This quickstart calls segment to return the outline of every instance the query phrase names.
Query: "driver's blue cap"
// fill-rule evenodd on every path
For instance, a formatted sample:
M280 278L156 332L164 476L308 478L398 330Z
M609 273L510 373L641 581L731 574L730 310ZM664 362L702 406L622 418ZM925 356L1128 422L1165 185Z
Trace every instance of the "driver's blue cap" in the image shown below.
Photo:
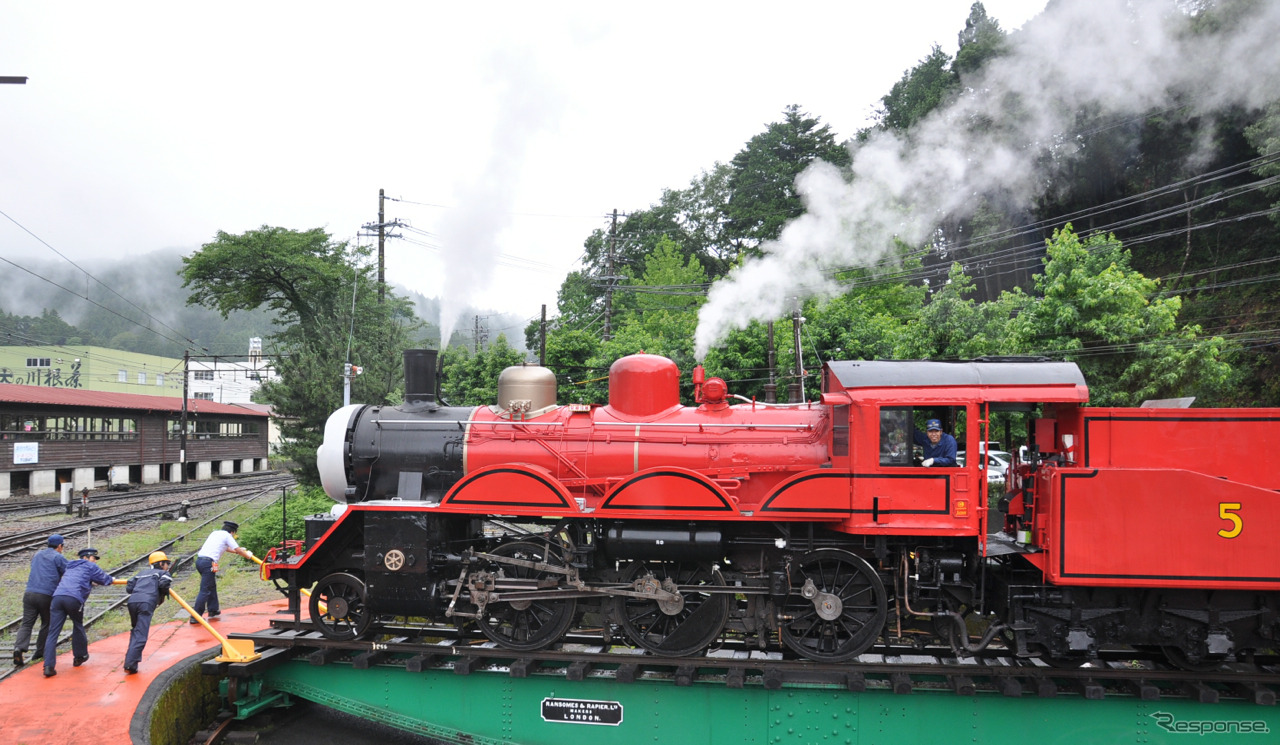
M941 431L942 427L941 423L939 419L929 419L926 423L926 431L932 431L936 430Z

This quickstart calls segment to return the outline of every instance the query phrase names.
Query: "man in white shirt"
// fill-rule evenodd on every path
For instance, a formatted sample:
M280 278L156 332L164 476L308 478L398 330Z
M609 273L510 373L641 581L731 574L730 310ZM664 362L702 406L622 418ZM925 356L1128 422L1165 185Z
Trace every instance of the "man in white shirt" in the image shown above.
M235 553L252 560L253 553L239 546L235 539L239 524L231 521L225 521L220 529L211 533L197 554L196 568L201 577L200 588L193 606L196 616L204 614L207 608L210 621L220 616L220 606L217 591L217 564L224 552ZM191 617L190 624L200 623L196 617Z

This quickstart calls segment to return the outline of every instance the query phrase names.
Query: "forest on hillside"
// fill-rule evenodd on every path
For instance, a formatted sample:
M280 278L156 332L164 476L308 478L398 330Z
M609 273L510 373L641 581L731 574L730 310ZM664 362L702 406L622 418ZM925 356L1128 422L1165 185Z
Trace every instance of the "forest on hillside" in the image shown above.
M248 354L249 338L271 339L279 330L275 314L264 307L231 311L225 318L216 309L186 302L191 294L182 286L183 255L176 250L154 252L139 258L124 258L78 267L65 263L29 262L30 275L14 273L6 277L6 293L0 300L0 345L47 347L85 345L177 358L185 353L231 356ZM439 300L393 285L392 291L405 297L413 306L415 335L412 344L434 347L439 346ZM490 310L468 308L465 316L480 315L496 328L523 325L524 319ZM475 347L469 328L456 334L452 343Z

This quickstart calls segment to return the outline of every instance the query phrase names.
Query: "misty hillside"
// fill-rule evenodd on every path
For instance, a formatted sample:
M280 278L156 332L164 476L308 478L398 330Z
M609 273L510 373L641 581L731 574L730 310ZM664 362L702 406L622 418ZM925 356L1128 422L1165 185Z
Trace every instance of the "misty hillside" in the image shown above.
M269 338L275 329L273 314L264 310L232 313L225 321L216 310L185 304L189 293L181 286L182 253L175 249L122 259L81 263L84 272L67 262L43 261L24 262L29 272L10 272L6 278L6 291L0 299L0 343L10 345L83 344L179 358L187 348L209 354L246 354L250 337ZM474 316L483 318L481 342L504 332L513 347L523 349L525 319L492 311L468 309L464 327L454 334L453 343L473 348ZM437 347L439 301L394 285L390 291L410 299L424 325L417 337L426 346Z

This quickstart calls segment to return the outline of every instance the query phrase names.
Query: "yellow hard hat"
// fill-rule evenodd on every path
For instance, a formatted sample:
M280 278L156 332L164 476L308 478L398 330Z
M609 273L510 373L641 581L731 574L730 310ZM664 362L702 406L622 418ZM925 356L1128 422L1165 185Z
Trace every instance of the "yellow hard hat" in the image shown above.
M148 563L153 565L160 562L168 562L170 560L164 552L160 551L156 551L151 553L148 558Z

